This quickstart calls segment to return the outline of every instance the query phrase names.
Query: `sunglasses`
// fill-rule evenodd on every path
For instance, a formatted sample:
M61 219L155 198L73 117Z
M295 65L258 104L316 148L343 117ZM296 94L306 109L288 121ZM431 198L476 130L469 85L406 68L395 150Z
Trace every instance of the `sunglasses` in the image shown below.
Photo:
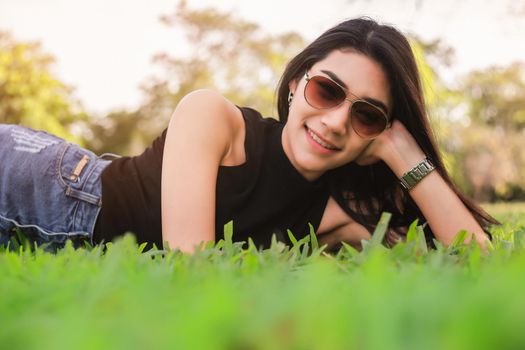
M381 108L363 99L349 99L347 96L347 90L334 81L325 76L317 75L310 77L307 71L305 76L306 82L304 90L304 96L308 104L314 108L319 109L328 109L336 107L340 105L346 100L351 102L350 111L350 122L353 129L360 137L368 139L376 137L389 127L389 119L386 112Z

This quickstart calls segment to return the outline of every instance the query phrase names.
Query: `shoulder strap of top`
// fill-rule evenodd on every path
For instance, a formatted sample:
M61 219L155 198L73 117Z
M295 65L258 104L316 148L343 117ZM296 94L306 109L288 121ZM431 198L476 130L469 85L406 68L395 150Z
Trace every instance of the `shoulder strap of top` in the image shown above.
M242 114L245 124L245 136L244 147L246 155L246 163L250 163L254 160L258 159L261 160L261 154L267 146L268 138L268 133L275 128L277 121L271 118L265 118L257 111L248 107L238 107Z

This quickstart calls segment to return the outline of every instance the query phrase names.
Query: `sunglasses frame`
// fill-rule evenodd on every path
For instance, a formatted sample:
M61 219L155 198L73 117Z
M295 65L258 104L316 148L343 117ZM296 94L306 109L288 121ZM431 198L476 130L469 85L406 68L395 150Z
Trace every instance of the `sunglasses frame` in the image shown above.
M323 75L314 75L310 77L307 70L305 76L306 83L304 87L304 97L307 103L312 107L319 110L329 109L334 108L339 106L346 101L349 101L351 104L349 108L349 117L352 128L361 138L368 139L372 139L377 137L383 132L391 126L390 119L389 121L388 115L383 109L363 99L359 98L351 93L345 88L339 84L335 81ZM306 91L309 81L316 77L321 77L329 80L341 89L344 93L345 97L342 101L337 104L333 106L322 108L314 106L308 99L306 95ZM380 131L377 135L369 136L364 136L359 133L355 128L352 122L352 109L355 102L365 103L379 111L386 121L384 129ZM350 95L357 97L356 99L351 99L347 97Z

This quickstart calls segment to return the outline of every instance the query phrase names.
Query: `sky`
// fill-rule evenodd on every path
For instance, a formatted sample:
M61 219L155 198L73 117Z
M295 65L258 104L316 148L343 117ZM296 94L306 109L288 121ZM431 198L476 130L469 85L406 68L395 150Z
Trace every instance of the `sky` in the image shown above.
M179 0L0 0L0 30L9 32L19 41L41 41L45 52L55 56L53 71L59 79L74 88L74 93L88 113L102 114L122 108L133 109L141 104L140 83L160 69L151 61L153 54L167 52L173 55L184 55L184 45L179 32L160 23L158 16L173 13ZM276 0L187 0L190 8L214 7L218 9L231 11L241 18L258 23L265 32L276 33L294 30L311 41L325 30L345 19L366 15L384 23L392 24L405 33L413 33L425 40L440 38L456 50L455 60L449 70L442 73L445 79L452 82L473 69L481 69L494 64L505 65L515 61L525 62L525 0Z

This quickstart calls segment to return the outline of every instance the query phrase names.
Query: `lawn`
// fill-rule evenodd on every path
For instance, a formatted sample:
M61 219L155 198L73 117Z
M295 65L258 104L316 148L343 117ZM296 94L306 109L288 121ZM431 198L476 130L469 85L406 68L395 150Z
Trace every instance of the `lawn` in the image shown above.
M98 247L74 250L70 245L54 254L21 246L18 251L0 251L0 345L7 349L335 349L525 349L525 277L525 204L484 206L488 211L504 222L503 226L494 229L494 248L487 254L482 254L476 245L462 245L459 238L451 247L428 251L423 243L421 228L413 226L407 241L391 249L384 248L379 241L389 217L384 217L373 240L365 244L362 253L345 246L336 256L323 253L315 240L297 242L291 249L279 243L264 251L243 250L228 239L191 256L176 252L154 251L143 253L130 236L108 246L105 253Z

